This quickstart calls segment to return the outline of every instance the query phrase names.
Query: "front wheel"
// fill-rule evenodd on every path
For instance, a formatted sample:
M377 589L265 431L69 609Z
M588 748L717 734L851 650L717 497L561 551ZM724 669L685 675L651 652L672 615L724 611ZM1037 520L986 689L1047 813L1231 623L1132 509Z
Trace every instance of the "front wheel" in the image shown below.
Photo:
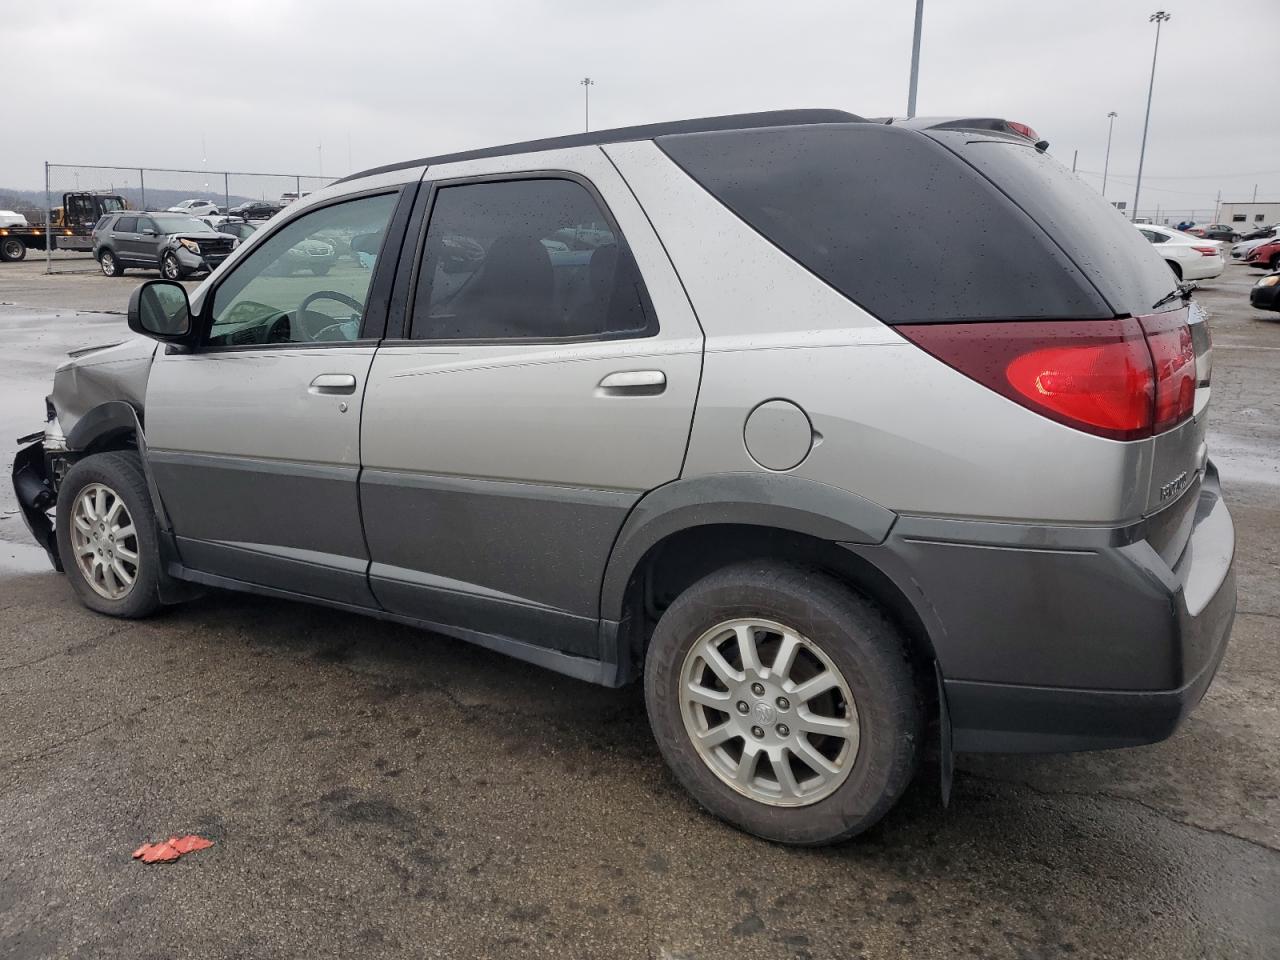
M664 758L686 789L710 812L748 832L775 842L816 846L847 839L871 827L893 806L914 775L924 727L924 708L902 637L877 609L825 574L776 563L754 562L720 570L690 587L667 609L655 630L645 662L645 696L652 728Z
M123 618L143 618L153 613L159 606L160 561L155 517L141 464L136 453L125 451L92 455L73 465L60 486L55 517L59 553L71 584L84 605L101 613Z
M161 267L161 273L165 278L170 280L179 281L185 278L186 272L177 258L172 252L167 252L162 256Z

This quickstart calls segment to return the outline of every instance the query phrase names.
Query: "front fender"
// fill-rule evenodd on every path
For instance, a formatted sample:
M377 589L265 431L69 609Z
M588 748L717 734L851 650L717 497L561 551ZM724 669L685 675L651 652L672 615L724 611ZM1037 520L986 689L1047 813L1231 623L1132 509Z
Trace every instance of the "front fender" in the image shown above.
M141 444L142 422L139 413L130 402L122 400L111 400L100 404L87 411L76 423L66 438L68 451L81 452L130 433L135 434Z
M788 474L742 473L717 474L679 480L650 492L633 508L617 538L602 583L601 618L618 621L622 617L625 592L633 572L648 551L666 537L688 528L716 524L734 524L766 527L809 535L826 541L876 545L884 540L897 517L893 512L868 499L833 486Z

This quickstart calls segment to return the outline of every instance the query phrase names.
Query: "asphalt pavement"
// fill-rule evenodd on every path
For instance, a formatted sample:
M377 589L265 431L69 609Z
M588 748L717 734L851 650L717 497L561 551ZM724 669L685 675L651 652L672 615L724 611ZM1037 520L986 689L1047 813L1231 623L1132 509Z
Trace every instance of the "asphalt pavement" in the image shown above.
M122 311L135 278L43 277L41 263L0 264L0 622L0 957L277 958L432 957L678 958L1249 957L1280 957L1280 316L1247 306L1252 272L1236 265L1197 296L1211 314L1215 358L1211 445L1237 525L1240 610L1228 654L1204 702L1169 742L1134 750L1055 757L960 756L950 809L941 808L934 770L925 769L902 803L871 833L835 849L795 851L749 838L701 813L666 771L650 736L639 689L597 689L442 637L318 608L218 592L144 622L113 621L86 611L30 542L7 483L12 438L38 428L53 368L67 350L124 337ZM216 844L171 865L143 866L129 856L140 843L193 831Z

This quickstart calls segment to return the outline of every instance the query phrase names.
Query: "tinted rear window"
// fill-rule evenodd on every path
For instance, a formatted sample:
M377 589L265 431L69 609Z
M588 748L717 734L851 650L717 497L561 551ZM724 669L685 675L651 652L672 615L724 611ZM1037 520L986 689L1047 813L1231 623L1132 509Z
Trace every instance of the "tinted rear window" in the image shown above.
M1117 314L1149 314L1153 303L1172 290L1176 280L1162 258L1153 250L1150 242L1119 212L1057 160L1017 141L958 132L930 131L931 135L988 177L1048 232L1088 277ZM1177 300L1166 309L1179 309Z
M747 223L813 273L886 323L1103 317L1112 315L1094 288L1028 216L973 169L937 143L913 131L878 123L787 127L667 136L655 141L677 164Z

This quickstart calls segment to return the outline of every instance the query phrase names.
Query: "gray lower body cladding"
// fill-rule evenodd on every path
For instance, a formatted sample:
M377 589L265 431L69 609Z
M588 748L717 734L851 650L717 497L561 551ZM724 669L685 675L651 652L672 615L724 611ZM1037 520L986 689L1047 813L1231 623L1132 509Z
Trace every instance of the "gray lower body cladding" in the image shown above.
M1058 528L903 517L883 544L846 546L882 569L908 595L931 638L941 673L957 751L1063 751L1136 745L1165 739L1202 698L1224 653L1235 612L1234 529L1212 466L1185 506L1189 533L1179 554L1170 562L1151 522L1128 528Z

